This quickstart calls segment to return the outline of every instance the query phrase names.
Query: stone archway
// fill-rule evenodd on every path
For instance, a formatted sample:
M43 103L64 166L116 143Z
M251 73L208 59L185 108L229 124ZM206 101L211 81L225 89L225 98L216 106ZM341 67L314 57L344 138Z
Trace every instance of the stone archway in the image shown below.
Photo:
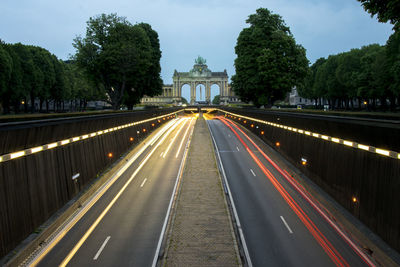
M220 87L220 101L226 104L231 94L230 89L228 85L228 76L226 70L222 72L212 72L206 64L206 60L199 56L196 60L192 70L188 72L179 72L176 70L174 71L173 80L173 95L178 102L182 95L182 88L184 84L189 84L190 88L190 104L195 104L196 100L196 89L197 85L202 84L205 86L205 99L207 103L211 104L211 85L216 84Z

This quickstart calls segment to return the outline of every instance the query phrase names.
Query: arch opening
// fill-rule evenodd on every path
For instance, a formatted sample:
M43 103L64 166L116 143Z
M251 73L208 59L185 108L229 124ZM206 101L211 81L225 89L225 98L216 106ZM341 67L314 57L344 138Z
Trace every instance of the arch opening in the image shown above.
M191 94L190 85L188 84L183 84L181 87L180 91L181 93L181 97L184 98L183 103L187 103L190 104L190 99L191 95L189 94Z
M216 102L214 101L215 97L219 95L220 97L221 95L221 90L220 85L219 85L215 83L211 85L211 95L210 99L212 104L219 104L220 102L217 98Z
M206 98L206 88L204 84L202 83L200 83L196 85L196 91L195 98L196 102L205 102Z

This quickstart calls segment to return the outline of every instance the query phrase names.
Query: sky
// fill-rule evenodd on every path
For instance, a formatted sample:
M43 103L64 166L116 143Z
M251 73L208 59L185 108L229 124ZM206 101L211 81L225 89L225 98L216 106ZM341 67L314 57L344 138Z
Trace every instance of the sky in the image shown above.
M245 22L249 15L255 13L257 8L267 8L274 13L281 15L298 43L306 49L309 62L313 63L316 59L374 43L385 44L392 31L392 25L380 23L363 10L358 1L353 0L179 0L56 0L0 0L0 39L7 43L20 43L40 46L48 50L59 58L65 60L75 53L72 43L76 36L84 36L86 29L86 20L101 13L115 13L126 18L132 23L147 22L158 32L162 52L161 65L162 69L161 76L165 84L171 84L174 70L189 71L193 66L195 58L199 55L206 59L208 67L213 71L222 71L226 69L230 78L234 74L235 44L240 31L248 26ZM184 96L188 99L188 89L184 89ZM213 88L212 97L216 94L216 89Z

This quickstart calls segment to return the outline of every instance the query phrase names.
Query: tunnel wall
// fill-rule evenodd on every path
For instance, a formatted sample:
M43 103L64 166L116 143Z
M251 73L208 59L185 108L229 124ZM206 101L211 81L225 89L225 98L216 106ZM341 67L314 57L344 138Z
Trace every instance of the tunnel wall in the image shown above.
M129 123L136 122L159 116L164 116L160 120L156 119L69 144L0 163L0 258L12 250L23 240L34 231L90 183L94 181L98 176L102 172L122 155L137 145L150 133L164 123L176 116L168 115L179 110L175 109L161 110L140 112L107 117L66 120L28 124L17 124L0 128L1 151L0 155L49 143ZM80 174L76 182L72 181L72 176L78 173ZM108 153L113 153L112 158L108 157Z
M400 252L400 159L393 158L317 138L276 127L248 120L245 122L234 116L228 118L242 125L257 135L267 143L276 149L344 207L376 233L391 246ZM360 142L366 144L388 149L397 149L400 135L399 130L396 126L384 125L377 123L369 123L365 121L349 123L348 121L343 122L339 119L330 120L308 118L303 121L301 117L286 115L283 119L281 115L226 108L226 111L258 119L267 120L313 132L318 132L337 137ZM307 165L302 165L302 158L307 159ZM353 196L357 198L356 204L352 200ZM280 146L275 146L278 141Z

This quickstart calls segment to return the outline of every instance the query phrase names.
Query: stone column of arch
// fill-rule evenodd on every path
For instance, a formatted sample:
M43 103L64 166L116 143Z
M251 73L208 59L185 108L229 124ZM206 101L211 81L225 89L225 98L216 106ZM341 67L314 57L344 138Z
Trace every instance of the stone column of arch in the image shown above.
M210 82L208 81L206 81L205 90L206 91L205 96L205 100L209 103L211 103L211 89Z
M196 100L196 89L195 82L190 82L190 104L194 104Z

